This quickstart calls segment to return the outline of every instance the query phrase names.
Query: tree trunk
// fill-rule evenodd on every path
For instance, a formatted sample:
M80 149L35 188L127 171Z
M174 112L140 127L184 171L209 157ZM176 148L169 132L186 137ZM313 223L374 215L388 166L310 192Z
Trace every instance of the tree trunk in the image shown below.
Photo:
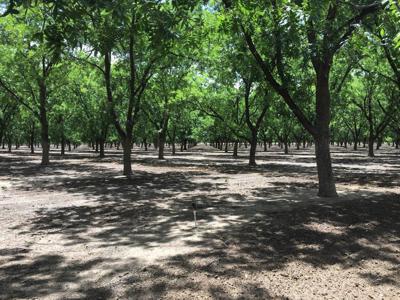
M163 129L161 129L159 133L159 136L158 141L159 139L158 159L163 160L164 158L164 153L166 137L166 131Z
M335 182L332 167L330 149L330 102L329 79L329 65L322 65L317 75L316 94L316 126L315 146L317 167L319 184L319 189L318 196L323 197L337 197Z
M42 158L41 165L46 166L44 165L48 165L50 161L49 157L50 149L50 145L48 131L48 124L46 107L47 93L45 82L45 81L41 79L39 80L40 100L40 114L41 134L42 154Z
M64 134L62 134L61 143L61 156L64 156L65 154L65 139Z
M289 154L288 145L288 143L286 139L284 142L284 154Z
M233 157L236 158L238 157L238 143L236 140L234 143L233 153Z
M354 137L354 141L353 150L356 151L358 150L358 138L356 137Z
M159 142L159 149L158 158L161 159L159 160L164 159L164 153L166 138L168 125L169 119L169 115L167 110L165 109L164 113L163 114L163 118L158 138Z
M173 126L172 133L171 141L172 147L172 155L175 155L176 153L176 128L177 127Z
M99 139L99 147L100 151L99 156L100 158L104 158L105 156L105 142L103 138Z
M34 129L32 129L30 136L30 150L31 154L34 154Z
M335 184L333 174L331 162L330 147L329 138L321 138L315 139L315 146L317 167L319 184L319 190L318 195L322 197L333 197L337 196Z
M252 133L250 145L249 163L250 166L256 166L256 158L257 140L257 131L253 131Z
M8 139L8 152L11 153L12 151L12 140L10 136Z
M122 141L123 153L123 174L128 177L130 177L132 174L131 158L131 154L132 142L131 135L129 135Z
M370 133L368 140L368 155L369 157L373 157L375 156L374 153L374 138L373 134Z

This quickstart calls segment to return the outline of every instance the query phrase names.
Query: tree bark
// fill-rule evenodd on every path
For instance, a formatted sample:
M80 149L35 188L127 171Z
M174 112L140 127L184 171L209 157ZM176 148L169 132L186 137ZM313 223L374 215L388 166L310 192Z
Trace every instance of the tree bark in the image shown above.
M325 197L333 197L337 196L335 184L333 174L331 162L330 147L329 138L323 137L315 139L315 146L317 166L319 185L319 189L318 196Z
M233 153L233 157L236 158L238 157L238 143L236 140L234 143Z
M44 79L39 79L40 105L40 115L41 133L42 155L41 165L45 166L49 164L50 162L49 156L50 150L50 146L48 130L48 124L46 107L47 93L46 85Z
M317 167L319 184L319 189L318 196L323 197L337 197L335 182L332 167L330 149L330 131L329 127L330 123L330 102L329 79L329 65L322 64L317 74L316 95L316 127L315 146Z
M252 166L256 166L256 158L257 140L257 130L253 130L251 134L250 148L249 159L249 165Z
M99 139L99 156L100 158L104 158L105 156L105 142L103 138Z
M132 175L131 156L132 141L130 136L128 136L122 141L123 153L123 175L129 177Z
M30 150L31 154L34 154L34 126L31 131L30 138Z
M370 133L369 135L368 142L368 155L369 157L373 157L375 156L374 153L374 138L373 134Z
M284 154L289 154L288 145L288 141L286 140L284 140Z
M62 134L61 143L61 156L64 156L65 154L65 138L64 134Z
M8 152L11 153L12 151L12 140L10 136L8 139Z

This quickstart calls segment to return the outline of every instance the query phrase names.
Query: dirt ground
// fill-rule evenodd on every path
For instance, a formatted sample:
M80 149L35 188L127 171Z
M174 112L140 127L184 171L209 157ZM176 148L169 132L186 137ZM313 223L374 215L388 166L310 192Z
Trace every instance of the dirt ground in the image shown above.
M284 155L278 147L258 154L258 167L248 168L245 149L241 150L239 159L233 159L230 154L201 145L172 157L167 152L166 161L157 161L155 151L145 152L135 148L133 155L134 176L129 180L121 176L121 152L108 149L106 159L99 160L94 153L82 148L68 154L62 159L53 148L52 165L40 168L40 153L31 155L26 147L9 154L0 149L0 299L400 299L400 150L382 148L374 159L366 157L366 150L353 151L341 148L332 148L339 198L328 200L317 197L315 161L311 149L291 150L291 155ZM193 203L197 206L197 227L194 222Z

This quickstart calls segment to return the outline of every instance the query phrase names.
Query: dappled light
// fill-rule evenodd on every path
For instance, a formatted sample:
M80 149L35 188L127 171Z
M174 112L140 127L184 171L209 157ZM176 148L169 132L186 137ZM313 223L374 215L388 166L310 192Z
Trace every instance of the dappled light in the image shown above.
M110 151L108 160L100 161L89 153L71 152L61 164L56 162L44 169L37 166L40 156L24 155L24 151L0 154L1 175L0 205L2 213L0 223L2 231L0 255L0 298L117 298L185 298L194 293L200 298L270 298L323 297L334 294L339 297L399 297L400 275L397 267L400 263L400 192L398 188L400 160L394 159L398 152L387 150L393 157L379 156L379 162L334 151L333 160L350 160L346 165L336 167L339 198L322 200L316 196L316 172L305 167L314 163L311 149L302 149L283 159L279 147L260 154L257 167L247 167L245 159L232 161L228 155L217 151L207 151L199 146L177 157L157 163L155 151L134 150L134 175L128 179L119 175L119 153ZM193 203L196 203L196 225L193 214ZM373 179L362 183L365 173Z

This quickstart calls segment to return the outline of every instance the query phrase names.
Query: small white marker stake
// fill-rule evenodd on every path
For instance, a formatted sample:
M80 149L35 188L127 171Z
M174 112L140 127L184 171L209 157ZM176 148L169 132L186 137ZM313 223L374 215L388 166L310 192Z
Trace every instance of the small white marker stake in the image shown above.
M197 228L197 214L196 216L197 210L197 204L195 199L192 203L193 212L195 227L196 230Z

